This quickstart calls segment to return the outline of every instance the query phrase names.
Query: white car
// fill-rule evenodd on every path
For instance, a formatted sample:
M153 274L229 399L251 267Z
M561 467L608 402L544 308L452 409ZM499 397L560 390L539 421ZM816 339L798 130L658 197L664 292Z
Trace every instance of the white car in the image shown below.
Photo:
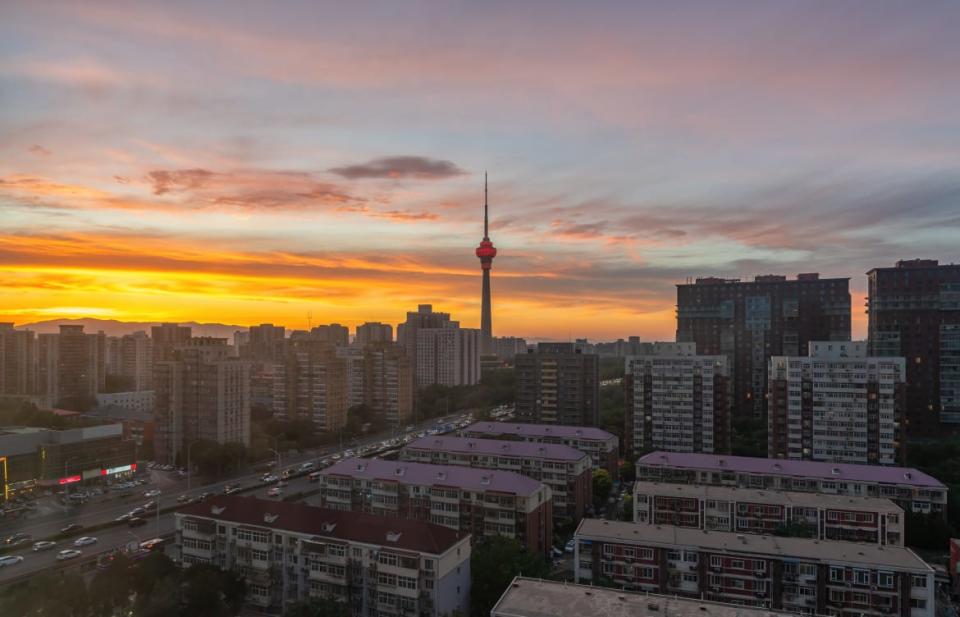
M52 541L38 541L32 545L32 550L36 552L50 549L54 547L56 543Z
M97 542L97 537L90 537L86 536L78 538L74 542L74 546L78 547L85 546L93 544Z
M82 555L82 551L75 549L68 549L62 550L57 554L57 560L65 560L72 559L78 557Z
M155 489L147 491L144 494L145 497L150 498L158 497L161 493L162 492L158 489Z
M271 497L277 497L282 496L283 492L284 491L280 488L276 487L269 490L268 489L267 495Z
M12 565L16 565L20 563L24 560L23 556L17 555L9 555L0 557L0 567L5 566Z

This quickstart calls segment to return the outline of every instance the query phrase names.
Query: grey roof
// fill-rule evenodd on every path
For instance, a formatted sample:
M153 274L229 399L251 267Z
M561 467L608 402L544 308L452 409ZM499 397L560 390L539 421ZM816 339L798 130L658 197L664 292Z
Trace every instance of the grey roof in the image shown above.
M591 616L614 617L654 617L695 615L699 617L776 617L794 615L793 613L681 597L631 592L616 589L516 577L500 598L490 614L494 617L581 617Z
M650 481L637 481L634 487L634 494L656 495L689 498L717 499L732 501L746 501L756 503L767 503L806 507L844 508L868 511L890 511L902 514L902 509L891 500L886 498L821 494L812 492L780 491L735 487L654 482Z
M655 451L640 457L638 465L658 465L666 467L711 471L722 471L813 478L944 488L943 484L935 478L914 468L778 459L693 453L682 453Z
M597 427L525 423L503 422L477 422L463 429L464 434L475 432L487 434L499 434L519 436L546 437L555 437L565 439L586 439L604 441L616 438L613 434Z
M428 436L416 440L408 445L404 450L421 450L453 452L467 454L502 455L542 459L578 461L590 456L569 446L561 444L540 443L520 441L506 441L491 439L479 439L460 437L438 436Z
M341 461L322 471L321 475L335 475L374 480L394 481L409 484L446 486L475 491L493 491L524 496L533 494L542 487L542 483L515 472L474 468L460 465L438 465L423 463L377 459L352 458Z
M643 546L686 547L699 547L709 550L743 554L766 555L803 559L815 562L856 564L890 567L924 572L932 571L931 567L912 551L904 547L839 541L833 540L825 541L803 538L740 534L732 532L707 531L663 525L653 525L595 519L583 519L575 535L591 539L635 542Z

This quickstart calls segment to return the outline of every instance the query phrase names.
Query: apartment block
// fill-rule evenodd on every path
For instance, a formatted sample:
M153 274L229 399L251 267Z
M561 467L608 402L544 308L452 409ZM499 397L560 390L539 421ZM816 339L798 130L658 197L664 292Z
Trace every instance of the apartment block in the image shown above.
M103 332L92 334L85 333L83 325L61 325L56 341L56 395L52 399L55 405L71 409L78 409L86 407L95 400L95 395L105 389L106 337Z
M768 491L759 489L660 483L637 481L634 486L634 522L687 527L701 530L773 535L797 535L825 540L835 540L900 546L904 544L904 510L888 499L817 494L786 491Z
M806 614L831 615L898 615L902 617L932 617L936 616L934 569L905 547L786 537L775 537L590 519L583 519L575 535L575 582L604 582L632 590L689 597Z
M367 322L357 326L355 331L354 344L362 348L371 343L386 343L393 342L393 328L390 324L386 324L378 322Z
M768 457L862 464L894 465L899 459L900 424L904 409L906 388L904 359L895 357L867 357L867 342L810 342L808 357L775 356L770 359L768 401Z
M909 468L731 456L714 456L702 454L677 454L660 451L642 456L636 463L637 481L647 481L736 487L858 497L888 498L907 512L939 513L946 517L948 488L937 479L916 469Z
M876 268L868 272L868 336L871 355L902 357L906 358L906 433L919 436L937 436L944 430L955 431L960 423L960 264L941 264L936 260L915 259L897 261L894 267Z
M273 405L274 414L282 418L307 420L312 421L317 430L323 432L334 432L345 426L349 400L347 366L346 361L337 355L337 348L328 341L307 339L290 341L283 363L276 365L273 374L274 382Z
M335 510L352 511L424 521L443 526L468 534L476 541L486 537L501 535L517 539L531 551L545 554L551 551L553 536L552 526L553 504L551 491L545 484L514 472L471 468L453 465L439 465L371 459L354 458L341 461L320 472L318 505Z
M400 451L401 460L442 465L458 465L477 468L516 472L542 482L552 490L554 521L581 519L592 500L592 463L589 455L564 445L521 442L508 442L486 439L471 439L459 437L424 437L409 444Z
M397 344L390 342L374 342L366 345L363 349L363 394L362 402L366 405L388 426L402 426L412 417L414 400L414 377L412 363L406 354Z
M593 354L585 354L578 351L572 343L539 343L536 348L515 356L516 395L516 416L521 422L589 426L599 425L599 357Z
M614 480L619 476L619 449L617 436L602 429L594 427L515 423L511 422L477 422L461 430L461 435L468 438L493 439L539 443L548 443L566 445L589 455L594 469L606 469Z
M406 321L397 327L397 342L411 360L417 388L436 384L449 386L478 384L480 379L480 353L481 335L479 330L460 328L459 322L450 320L450 313L434 312L430 304L421 304L416 312L408 312Z
M153 348L154 362L168 360L172 360L176 349L185 346L192 337L192 328L188 326L180 326L175 323L165 323L151 327L151 339Z
M798 356L806 353L810 341L850 341L851 305L848 278L821 279L817 273L805 273L792 280L780 275L757 276L753 281L742 281L738 279L698 278L695 282L677 285L677 342L695 342L697 352L704 355L727 355L731 375L731 405L733 415L761 417L766 410L767 369L770 356Z
M35 332L28 330L18 330L14 328L14 324L9 322L1 322L0 327L0 395L31 396L35 394L37 389L37 345Z
M625 358L624 394L625 398L625 438L627 451L644 452L652 449L683 452L727 453L730 448L730 375L727 357L722 355L697 356L695 343L637 343L635 347L643 353Z
M348 605L352 615L360 617L389 617L405 615L436 617L469 611L470 583L470 536L431 523L319 508L296 503L279 502L239 496L218 496L175 512L176 540L184 564L212 564L241 572L247 580L247 602L255 610L283 611L289 603L315 598L335 599Z
M131 391L150 391L153 387L153 366L154 356L152 339L144 332L140 331L132 334L121 336L118 342L118 359L117 373L129 380Z

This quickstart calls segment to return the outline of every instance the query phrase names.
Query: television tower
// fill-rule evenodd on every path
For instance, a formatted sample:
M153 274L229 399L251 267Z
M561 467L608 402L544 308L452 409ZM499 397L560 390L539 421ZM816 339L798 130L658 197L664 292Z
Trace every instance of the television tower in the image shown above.
M476 256L480 259L482 275L481 348L481 354L490 355L492 351L492 323L490 277L493 259L497 255L497 251L489 237L488 222L488 204L487 175L485 171L484 180L484 236L475 252Z

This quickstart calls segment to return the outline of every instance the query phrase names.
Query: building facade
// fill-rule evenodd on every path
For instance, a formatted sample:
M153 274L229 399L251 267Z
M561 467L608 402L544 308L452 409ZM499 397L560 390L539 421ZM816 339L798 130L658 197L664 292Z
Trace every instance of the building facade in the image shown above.
M275 366L274 375L273 415L283 418L308 420L312 422L317 430L323 432L335 432L345 426L349 401L348 365L346 360L338 356L336 347L326 340L292 340L283 363Z
M609 581L626 589L689 597L806 614L831 615L898 615L902 617L935 617L934 569L906 547L808 539L762 536L592 519L583 519L575 535L575 583Z
M798 535L824 540L835 540L900 546L904 544L904 510L887 498L839 496L785 491L768 491L757 489L660 483L639 481L634 484L634 522L685 527L704 530L769 535Z
M960 424L960 264L940 265L937 260L899 260L893 268L877 268L868 272L868 336L871 355L904 357L906 361L906 433L921 436L934 436L944 429L956 431Z
M320 473L317 502L321 507L425 521L470 534L474 541L499 535L517 539L532 552L548 554L552 546L552 493L545 484L514 472L480 469L451 465L439 465L371 459L354 458L340 461Z
M288 604L313 598L333 599L348 605L352 616L363 617L387 617L407 615L439 617L469 610L470 584L470 536L424 522L318 508L306 505L235 496L218 496L176 511L176 540L184 564L213 564L224 569L235 569L245 576L247 583L247 603L258 609L282 612Z
M461 435L468 438L491 439L559 444L566 445L589 455L594 469L606 469L610 474L612 479L617 480L619 473L619 441L616 435L596 427L531 424L507 422L477 422L461 430Z
M57 338L56 387L55 406L74 410L89 406L96 396L105 386L106 338L103 332L92 334L85 333L83 325L61 325Z
M798 356L806 353L809 341L850 341L851 305L848 278L822 279L815 273L807 273L788 281L785 276L773 275L757 276L753 282L743 282L738 279L698 278L695 283L677 285L677 342L695 342L697 352L704 355L725 355L728 359L732 377L731 400L733 414L760 417L766 411L765 400L768 361L771 356Z
M0 327L0 395L23 396L29 397L37 394L37 345L35 332L28 330L16 330L12 322L1 322Z
M460 328L459 322L450 320L450 313L434 312L430 304L419 305L417 312L408 312L406 322L397 327L397 342L411 360L417 389L435 384L449 386L478 384L480 379L481 335L480 330Z
M905 402L906 385L904 381L905 363L902 357L867 357L867 344L863 342L810 342L808 357L773 356L770 361L768 399L768 457L864 464L894 465L900 460L900 425Z
M554 521L578 520L583 516L592 500L592 463L589 455L564 445L531 443L455 437L424 437L409 444L400 451L400 460L441 465L459 465L477 468L509 471L521 474L542 482L552 490Z
M403 426L412 418L414 399L414 378L412 364L404 351L392 341L367 344L363 350L363 385L362 402L366 405L388 426Z
M515 356L516 396L516 417L520 422L588 426L599 425L599 359L596 355L579 353L573 343L539 343L535 349Z
M861 497L888 498L908 512L928 513L933 512L946 516L948 488L935 478L918 470L911 468L730 456L654 452L643 456L636 462L637 481L647 481L735 487Z
M393 328L390 324L386 324L378 322L367 322L357 326L355 332L353 344L362 348L371 343L386 343L393 342Z
M625 406L624 420L627 451L644 452L653 449L682 452L727 453L730 448L730 376L727 358L721 355L697 356L695 343L652 343L641 349L645 354L626 357L624 382Z
M118 345L118 373L129 380L131 391L150 391L153 386L153 342L145 332L139 331L134 333L120 337Z
M153 348L154 362L169 360L173 359L175 350L186 345L192 337L192 328L188 326L180 326L175 323L165 323L151 327L151 339Z

